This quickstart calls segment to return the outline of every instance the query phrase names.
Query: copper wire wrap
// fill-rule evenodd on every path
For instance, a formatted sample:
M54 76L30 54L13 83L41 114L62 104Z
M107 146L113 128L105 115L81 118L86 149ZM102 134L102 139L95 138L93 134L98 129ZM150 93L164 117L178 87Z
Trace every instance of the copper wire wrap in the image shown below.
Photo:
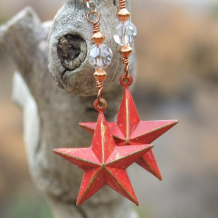
M126 65L130 64L129 63L129 58L125 58L124 56L123 61L123 63Z
M96 80L96 87L98 90L97 98L94 103L94 108L98 111L104 111L107 107L107 102L106 100L102 98L103 92L103 82L107 75L102 69L98 69L94 74L94 76ZM99 23L100 19L100 15L96 10L92 10L88 12L87 17L88 22L90 22L93 26L93 36L92 38L96 45L101 44L105 37L101 34L100 29ZM87 2L89 2L89 0L84 0ZM95 34L98 34L96 37ZM100 33L100 37L99 35Z
M126 0L120 0L119 6L121 10L122 9L126 8Z
M124 73L127 79L129 72L129 62L130 64L129 58L125 58L124 56L123 61L123 62L125 65Z
M127 86L131 85L133 81L133 77L129 74L129 67L130 63L129 56L130 56L132 52L132 48L129 46L128 45L126 49L125 46L121 47L120 52L122 54L123 58L123 62L125 66L124 70L124 74L120 77L120 81L121 85L126 86L127 84ZM126 0L119 0L119 6L120 10L125 9L126 9ZM124 21L126 21L126 16L127 16L127 20L130 15L130 13L128 11L126 12L125 17L122 13L123 16L121 16L121 14L118 16L119 20ZM125 19L120 19L124 17ZM128 15L127 13L128 12Z
M96 81L96 86L99 91L98 92L97 98L100 99L102 97L103 91L103 82L97 81Z
M93 26L93 34L99 32L100 32L100 27L98 23L94 23Z
M93 33L95 33L100 32L100 28L99 24L98 24L100 20L100 16L99 13L95 11L92 11L87 14L87 18L88 22L90 22L93 26ZM93 14L97 15L97 20L96 21L92 21L90 17L91 15L95 15Z
M95 26L99 23L100 19L100 14L96 11L90 11L87 15L87 19L89 22L90 23L94 24L92 25L94 26L95 24ZM95 15L93 14L97 15L97 20L96 21L92 21L90 17L91 15ZM99 29L100 31L100 26Z

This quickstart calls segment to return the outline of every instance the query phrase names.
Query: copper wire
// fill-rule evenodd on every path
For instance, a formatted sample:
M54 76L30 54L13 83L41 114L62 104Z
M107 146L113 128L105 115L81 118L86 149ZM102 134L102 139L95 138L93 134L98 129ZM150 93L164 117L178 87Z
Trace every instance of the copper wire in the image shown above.
M127 79L129 72L129 58L125 58L124 56L123 61L123 62L125 65L124 73Z
M100 31L100 27L98 23L94 23L93 26L93 33L101 32Z
M101 111L105 110L107 106L107 102L102 98L103 92L103 81L96 81L96 86L98 90L97 99L94 104L95 109ZM93 26L93 34L100 32L100 28L99 24L100 18L100 14L95 10L91 10L87 15L87 19ZM89 0L84 0L87 2L89 2ZM92 17L95 16L96 18ZM92 20L95 19L95 21Z
M120 7L119 5L120 9L122 9L126 8L126 0L120 0Z
M98 24L100 20L100 14L98 12L94 11L90 11L87 15L87 20L94 25ZM96 21L92 21L90 17L91 15L95 15L94 14L97 16L97 20Z
M96 87L99 89L103 88L103 82L97 81L96 82Z
M129 64L129 58L127 58L123 57L123 62L125 65Z
M96 82L96 86L98 90L99 88L98 95L98 100L101 96L102 98L103 88L103 82L97 81Z

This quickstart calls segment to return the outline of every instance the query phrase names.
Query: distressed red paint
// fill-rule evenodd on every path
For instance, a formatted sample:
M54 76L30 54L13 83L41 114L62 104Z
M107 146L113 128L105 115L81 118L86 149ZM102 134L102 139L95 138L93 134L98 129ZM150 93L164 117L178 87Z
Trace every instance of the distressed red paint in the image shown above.
M151 121L141 121L132 97L130 92L128 86L125 86L125 91L121 103L117 119L117 121L115 122L108 123L109 128L117 146L120 146L136 144L140 145L141 144L149 144L151 143L171 128L179 122L176 120ZM161 180L163 180L157 164L152 150L147 151L141 158L136 161L136 163ZM80 126L93 134L96 128L96 123L80 123Z
M122 146L117 147L112 136L109 128L104 116L103 112L100 112L97 123L95 126L94 137L90 148L72 148L54 149L54 152L84 170L84 174L81 185L77 201L77 206L83 203L104 186L106 185L110 187L133 202L138 206L138 201L135 194L128 176L126 172L126 168L136 161L144 154L152 148L153 146L149 144L140 145Z

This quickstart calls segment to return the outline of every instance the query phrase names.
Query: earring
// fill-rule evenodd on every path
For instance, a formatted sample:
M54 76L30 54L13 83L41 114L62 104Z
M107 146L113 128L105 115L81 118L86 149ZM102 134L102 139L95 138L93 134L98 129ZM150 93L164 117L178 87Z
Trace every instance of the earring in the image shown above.
M143 155L153 147L151 144L134 144L127 146L116 146L111 133L111 124L108 125L104 116L104 111L107 107L107 103L103 97L103 83L107 75L104 69L109 66L112 59L112 51L107 46L103 44L105 37L100 31L99 20L100 22L100 16L96 9L94 4L90 4L89 0L85 0L89 9L92 8L87 15L87 19L93 26L93 34L92 39L94 44L90 50L88 56L90 64L95 68L94 77L96 81L96 86L98 90L97 98L94 103L94 107L99 113L97 122L93 130L93 134L94 134L91 147L87 148L72 148L54 149L54 152L83 170L84 174L77 201L77 206L83 203L104 186L106 185L113 189L131 201L138 205L138 202L128 176L126 172L126 168L139 159ZM127 79L130 77L127 75Z
M137 144L139 145L144 144L149 144L151 143L171 128L179 122L176 120L150 121L141 121L139 116L131 94L129 90L129 86L131 86L133 82L133 77L128 73L129 67L129 58L133 50L131 46L137 34L136 27L129 20L130 14L126 7L126 0L120 0L119 9L117 16L120 22L115 28L114 41L122 46L119 51L123 58L123 62L125 66L124 73L120 78L120 83L124 88L124 92L117 118L117 121L112 123L108 123L109 128L117 146L121 146ZM162 177L155 159L152 149L148 150L141 158L136 161L136 163L149 172L155 176L160 180L162 180ZM93 133L96 128L96 123L81 123L80 126L90 132Z

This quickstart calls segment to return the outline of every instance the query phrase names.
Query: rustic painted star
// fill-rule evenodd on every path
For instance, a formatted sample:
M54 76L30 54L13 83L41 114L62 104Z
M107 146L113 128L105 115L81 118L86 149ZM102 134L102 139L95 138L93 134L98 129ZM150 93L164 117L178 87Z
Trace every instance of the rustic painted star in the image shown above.
M109 128L117 146L129 145L134 144L149 144L151 143L171 128L179 122L176 120L151 121L141 121L132 97L128 87L125 87L124 95L123 96L118 114L117 121L115 122L108 123ZM149 150L139 159L135 162L138 164L149 172L155 176L160 180L163 180L161 175L152 150ZM96 127L96 123L80 123L81 127L90 132L93 133Z
M116 146L104 116L103 112L100 111L91 147L89 148L84 148L54 149L54 152L61 156L75 165L79 167L84 170L84 174L77 201L77 205L80 205L88 199L100 189L104 186L107 185L136 204L138 206L138 202L128 176L125 169L138 159L146 152L154 146L150 145L140 145L122 146L118 147Z

